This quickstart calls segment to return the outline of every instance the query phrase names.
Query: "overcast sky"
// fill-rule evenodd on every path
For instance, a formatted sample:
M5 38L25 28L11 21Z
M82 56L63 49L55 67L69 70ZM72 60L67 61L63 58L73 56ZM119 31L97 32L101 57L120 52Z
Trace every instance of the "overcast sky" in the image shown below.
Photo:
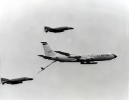
M129 34L128 35L129 29L129 19L128 21L129 13L128 14L129 9L128 6L129 2L126 0L2 0L0 3L0 76L11 79L15 78L24 77L31 77L35 80L22 83L24 84L12 85L0 85L0 100L128 100L128 78L127 57L129 48L127 45ZM110 61L99 62L95 65L82 65L79 63L63 63L57 62L52 65L45 70L38 74L37 73L40 69L40 67L44 67L53 61L41 58L36 55L44 54L43 48L40 42L44 42L42 41L47 41L53 50L58 50L68 52L73 54L98 53L115 53L118 57ZM69 30L59 34L45 33L44 30L44 26L56 27L65 26L69 26L74 28L74 30Z

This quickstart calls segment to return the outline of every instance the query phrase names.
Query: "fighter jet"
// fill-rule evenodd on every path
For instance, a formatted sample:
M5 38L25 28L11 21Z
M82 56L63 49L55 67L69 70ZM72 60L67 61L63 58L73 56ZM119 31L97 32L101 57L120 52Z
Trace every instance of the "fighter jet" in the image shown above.
M23 83L23 81L33 80L33 78L23 77L21 78L11 79L1 78L1 82L4 86L5 82L7 84L11 84L11 85L15 84L19 84Z
M64 32L66 30L75 29L71 27L63 27L51 28L47 26L46 27L45 25L44 30L47 34L47 32L52 32L57 33Z
M64 52L58 51L53 51L50 46L49 46L47 42L41 42L43 46L45 55L37 55L39 56L45 58L43 59L54 60L55 63L56 61L63 62L79 62L81 64L97 64L96 60L97 61L102 61L111 60L117 57L116 55L111 53L107 53L99 54L91 53L80 55L72 54ZM62 54L59 56L57 56L56 52L57 53Z

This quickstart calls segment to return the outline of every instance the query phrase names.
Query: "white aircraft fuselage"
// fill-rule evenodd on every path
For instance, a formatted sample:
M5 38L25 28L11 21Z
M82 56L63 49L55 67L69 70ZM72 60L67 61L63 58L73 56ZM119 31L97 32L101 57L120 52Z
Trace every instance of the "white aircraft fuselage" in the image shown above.
M88 55L81 55L81 58L78 59L73 57L68 57L68 56L56 56L56 57L53 56L53 57L51 56L51 58L48 58L49 60L56 60L60 62L80 62L80 61L104 61L104 60L111 60L113 59L116 58L116 55L110 53L107 53L107 54L92 54L90 55L88 54ZM47 58L46 59L47 59Z
M116 55L111 53L98 54L90 53L92 54L77 55L67 53L59 51L58 52L54 52L49 46L47 42L40 42L43 44L44 52L45 52L45 56L43 55L37 55L43 57L45 59L46 59L62 62L80 62L81 64L92 63L95 61L100 61L111 60L117 57ZM56 53L62 54L60 55L62 56L57 56Z

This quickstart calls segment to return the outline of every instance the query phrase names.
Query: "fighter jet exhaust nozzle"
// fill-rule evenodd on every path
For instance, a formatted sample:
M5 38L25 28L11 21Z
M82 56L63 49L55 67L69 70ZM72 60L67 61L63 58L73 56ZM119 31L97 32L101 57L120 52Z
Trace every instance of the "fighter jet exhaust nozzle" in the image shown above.
M49 31L50 27L45 26L44 29L45 32L47 33Z

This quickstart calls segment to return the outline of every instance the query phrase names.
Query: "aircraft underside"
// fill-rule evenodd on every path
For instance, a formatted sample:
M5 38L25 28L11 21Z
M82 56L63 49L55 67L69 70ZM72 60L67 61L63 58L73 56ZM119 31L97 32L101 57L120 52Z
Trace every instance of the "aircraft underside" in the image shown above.
M97 64L98 62L91 61L89 62L80 62L80 64Z
M24 83L21 81L17 81L19 82L3 82L2 84L8 83L6 84L13 84L11 85L16 84Z
M89 61L83 61L77 60L75 61L58 61L61 62L80 62L80 64L97 64L99 62Z

